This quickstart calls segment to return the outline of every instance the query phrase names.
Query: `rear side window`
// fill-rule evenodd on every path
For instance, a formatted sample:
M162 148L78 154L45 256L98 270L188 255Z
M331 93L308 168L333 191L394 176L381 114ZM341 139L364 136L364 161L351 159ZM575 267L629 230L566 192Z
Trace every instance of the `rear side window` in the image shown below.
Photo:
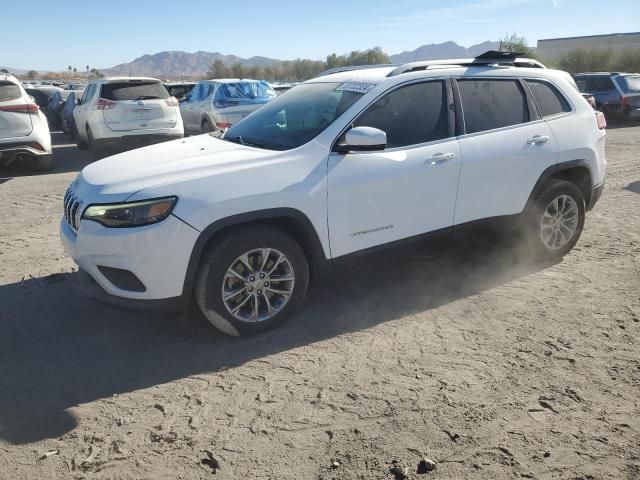
M21 98L21 92L18 86L11 82L0 82L0 102L15 100Z
M169 98L169 93L161 82L149 82L141 81L139 82L118 82L103 84L100 97L105 99L115 101L138 100L161 99Z
M448 137L448 113L444 81L433 81L424 83L408 85L395 90L376 101L354 122L354 126L365 126L377 128L387 133L387 148L401 147L434 141Z
M571 111L571 107L563 96L559 93L555 87L546 82L535 80L525 80L530 89L542 117L546 117L562 113Z
M466 133L474 133L529 122L529 114L525 96L518 81L514 80L457 80L463 108Z
M610 77L581 77L584 82L584 90L580 90L588 93L615 90L615 87Z

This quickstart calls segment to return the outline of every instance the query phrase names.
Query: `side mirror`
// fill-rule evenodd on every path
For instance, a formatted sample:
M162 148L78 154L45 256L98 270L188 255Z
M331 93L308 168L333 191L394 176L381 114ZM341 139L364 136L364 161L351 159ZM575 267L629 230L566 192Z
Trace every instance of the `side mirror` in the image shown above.
M355 152L360 152L381 151L385 149L387 144L387 136L385 132L379 129L371 127L362 126L353 128L346 133L344 137L344 141L339 143L334 150L342 153Z

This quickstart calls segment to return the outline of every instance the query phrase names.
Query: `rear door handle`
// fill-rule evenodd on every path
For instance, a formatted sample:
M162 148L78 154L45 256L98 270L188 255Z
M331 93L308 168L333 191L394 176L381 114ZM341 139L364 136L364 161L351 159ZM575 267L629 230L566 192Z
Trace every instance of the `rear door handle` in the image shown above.
M527 144L532 145L538 144L541 143L545 143L549 141L551 137L544 135L545 136L539 135L534 135L534 136L527 140Z
M426 163L433 164L442 163L446 161L451 160L455 158L455 153L436 153L430 157L424 162Z

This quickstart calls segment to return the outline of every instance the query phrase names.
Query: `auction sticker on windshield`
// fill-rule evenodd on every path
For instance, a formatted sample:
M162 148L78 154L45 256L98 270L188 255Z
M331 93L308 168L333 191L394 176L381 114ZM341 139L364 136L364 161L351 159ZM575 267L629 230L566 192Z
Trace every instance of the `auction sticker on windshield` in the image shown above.
M365 94L377 86L374 84L359 82L345 82L336 88L336 91L345 91L361 93Z

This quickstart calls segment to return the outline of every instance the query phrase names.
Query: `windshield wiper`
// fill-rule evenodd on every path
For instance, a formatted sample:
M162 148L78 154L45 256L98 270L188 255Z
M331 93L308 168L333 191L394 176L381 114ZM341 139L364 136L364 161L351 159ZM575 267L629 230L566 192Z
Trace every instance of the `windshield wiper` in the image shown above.
M251 146L259 148L265 148L265 144L257 141L250 140L238 135L239 136L231 137L224 137L226 140L248 146Z

